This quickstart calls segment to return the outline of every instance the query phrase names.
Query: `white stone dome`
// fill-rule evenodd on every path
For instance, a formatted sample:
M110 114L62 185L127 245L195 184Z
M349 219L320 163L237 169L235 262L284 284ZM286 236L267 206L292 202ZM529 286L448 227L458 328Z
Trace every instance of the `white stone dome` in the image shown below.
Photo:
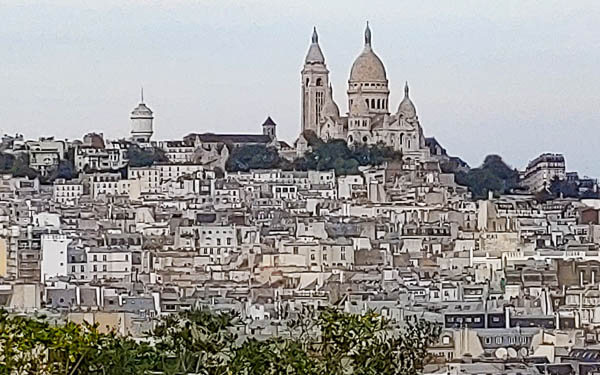
M370 46L366 46L363 52L357 57L352 66L349 80L359 82L368 82L387 81L385 68L381 60L373 51Z
M387 81L386 71L384 65L379 57L374 52L371 46L371 33L368 23L365 32L365 47L361 54L356 58L352 66L349 80L357 82L368 82Z
M323 109L323 116L330 116L336 119L340 118L340 111L338 106L335 102L333 98L332 88L330 84L328 91L327 89L327 94Z
M405 86L405 95L403 99L400 103L397 112L405 117L408 118L416 117L417 114L415 105L412 101L409 96L409 90L408 83L406 83Z

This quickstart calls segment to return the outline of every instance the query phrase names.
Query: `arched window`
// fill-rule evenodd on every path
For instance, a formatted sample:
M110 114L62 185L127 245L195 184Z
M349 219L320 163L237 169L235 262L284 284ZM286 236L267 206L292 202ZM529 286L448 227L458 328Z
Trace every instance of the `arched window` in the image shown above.
M411 146L411 142L410 139L407 139L407 147L409 150Z
M322 86L322 79L320 78L318 78L316 82L317 87L318 86Z
M377 109L381 109L382 108L381 105L381 99L377 99Z
M399 140L400 145L403 145L404 139L404 134L402 133L400 133Z
M351 134L348 138L349 142L352 143L353 141L353 137Z
M374 109L375 109L375 99L371 99L371 108Z
M310 81L310 78L306 78L306 82L305 86L308 86Z

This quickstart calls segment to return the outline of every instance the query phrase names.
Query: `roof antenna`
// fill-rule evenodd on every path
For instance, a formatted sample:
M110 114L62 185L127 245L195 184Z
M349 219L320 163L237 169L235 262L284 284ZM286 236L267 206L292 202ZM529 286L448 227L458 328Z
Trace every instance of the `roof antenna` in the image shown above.
M141 88L141 103L144 103L144 99L143 86Z

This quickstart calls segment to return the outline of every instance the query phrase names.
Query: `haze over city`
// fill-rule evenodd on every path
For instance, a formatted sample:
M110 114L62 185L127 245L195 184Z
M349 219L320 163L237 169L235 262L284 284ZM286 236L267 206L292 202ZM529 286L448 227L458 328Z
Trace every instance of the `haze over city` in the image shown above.
M0 7L0 40L2 44L0 78L0 131L10 134L23 133L28 139L50 134L60 138L79 138L91 130L113 137L126 137L129 131L129 113L138 101L140 86L144 86L146 100L155 112L155 138L180 137L191 132L253 132L268 114L278 123L278 137L292 143L300 132L300 72L313 29L316 25L341 113L347 112L345 93L351 63L362 49L364 24L368 20L373 31L373 46L385 64L390 82L390 107L393 111L402 97L404 81L408 81L426 136L434 136L451 152L476 167L488 153L499 153L514 167L523 168L530 159L545 151L565 153L568 169L595 176L600 175L600 169L590 155L599 147L598 126L600 122L600 75L596 74L600 58L600 32L595 32L600 14L600 3L593 1L498 2L458 1L452 3L392 2L380 1L358 2L339 1L313 2L221 1L60 1L44 2L7 0Z

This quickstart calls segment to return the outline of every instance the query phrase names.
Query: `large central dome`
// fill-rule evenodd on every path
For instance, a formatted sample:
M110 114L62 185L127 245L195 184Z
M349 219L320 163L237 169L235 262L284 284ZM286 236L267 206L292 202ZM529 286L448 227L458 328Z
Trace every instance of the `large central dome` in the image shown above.
M365 47L361 54L357 57L352 66L349 81L362 82L385 81L387 80L385 68L381 60L374 52L371 46L371 32L368 23L365 32Z
M362 82L369 81L387 81L385 68L382 62L368 45L363 52L357 57L352 66L349 81L358 81Z

